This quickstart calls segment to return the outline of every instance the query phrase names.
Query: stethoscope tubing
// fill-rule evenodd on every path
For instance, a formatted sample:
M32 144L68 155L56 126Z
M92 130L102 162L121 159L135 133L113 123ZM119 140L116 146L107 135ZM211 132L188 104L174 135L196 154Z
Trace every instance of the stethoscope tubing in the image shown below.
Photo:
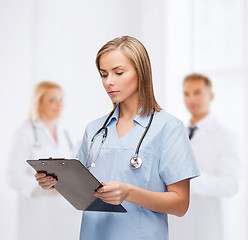
M100 152L103 144L106 138L108 133L108 129L106 126L109 120L113 114L116 108L108 115L108 116L101 128L94 134L91 140L90 145L86 158L85 162L85 166L89 169L95 164L96 159L97 159ZM136 169L140 167L142 163L142 160L139 158L138 157L140 147L151 125L151 123L153 119L154 114L154 110L153 110L147 126L140 139L135 152L135 156L131 158L130 162L130 166L132 169ZM89 156L96 136L102 132L104 129L104 132L100 146L95 157L90 166L87 166Z
M145 136L151 125L152 119L153 121L154 112L153 112L149 120L149 122L141 138L140 139L135 152L135 157L138 157L138 155L141 144L142 143Z

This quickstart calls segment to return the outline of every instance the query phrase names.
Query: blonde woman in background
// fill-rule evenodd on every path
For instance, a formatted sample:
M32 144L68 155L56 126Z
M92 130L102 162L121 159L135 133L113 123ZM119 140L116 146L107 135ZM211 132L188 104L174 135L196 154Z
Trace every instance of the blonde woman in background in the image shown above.
M79 235L80 212L74 209L56 190L46 191L42 191L33 179L34 172L30 166L26 163L26 159L34 159L45 158L70 157L70 153L72 149L72 144L68 134L58 122L63 106L63 90L58 84L46 81L38 83L35 88L32 99L29 120L22 125L16 132L10 153L9 167L7 172L8 182L11 188L18 192L18 200L19 204L18 211L18 225L19 229L18 236L18 240L37 240L46 238L47 239L71 240L78 239Z

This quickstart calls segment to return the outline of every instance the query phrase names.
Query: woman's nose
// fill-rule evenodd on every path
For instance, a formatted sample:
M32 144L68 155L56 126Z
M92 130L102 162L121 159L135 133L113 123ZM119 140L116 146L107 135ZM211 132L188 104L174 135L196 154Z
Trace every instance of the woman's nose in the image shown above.
M58 100L57 103L57 107L62 108L63 106L63 101L62 100Z
M109 85L113 85L114 83L114 79L113 75L109 74L106 80L106 83Z

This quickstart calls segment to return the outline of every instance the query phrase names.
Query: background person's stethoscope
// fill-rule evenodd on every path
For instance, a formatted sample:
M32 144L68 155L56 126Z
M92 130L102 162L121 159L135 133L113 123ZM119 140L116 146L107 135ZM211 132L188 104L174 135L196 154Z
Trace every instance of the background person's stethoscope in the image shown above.
M85 162L85 165L87 169L91 169L90 168L95 166L95 163L98 157L101 150L103 144L106 138L108 133L108 129L106 126L109 120L113 114L115 110L115 108L109 115L108 117L101 128L95 133L91 140L91 142L87 155ZM138 144L136 148L135 154L130 160L130 164L129 164L132 169L138 169L142 164L142 159L138 157L139 150L142 142L147 132L151 125L151 123L153 119L154 113L154 109L150 117L149 122L143 133L142 137L140 139ZM104 131L104 133L102 137L102 140L100 144L99 148L95 157L91 164L88 167L87 165L90 154L95 138L101 131Z
M34 137L34 141L33 146L35 148L41 148L41 146L42 146L40 141L38 137L37 131L37 127L36 127L34 122L32 120L31 124L33 132ZM68 133L65 129L64 132L64 133L68 143L70 151L72 151L73 147L73 145Z

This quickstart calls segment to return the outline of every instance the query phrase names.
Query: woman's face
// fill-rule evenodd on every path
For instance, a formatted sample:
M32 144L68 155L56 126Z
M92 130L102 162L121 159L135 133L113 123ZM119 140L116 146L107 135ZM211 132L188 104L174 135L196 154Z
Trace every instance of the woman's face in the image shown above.
M111 99L115 103L127 102L131 102L138 99L138 76L135 69L129 59L119 50L113 50L102 55L99 62L100 68L100 72L103 84L104 87Z
M63 93L60 89L54 88L47 90L45 94L42 99L39 110L40 110L41 119L43 117L47 118L51 120L54 120L60 117L63 106Z

